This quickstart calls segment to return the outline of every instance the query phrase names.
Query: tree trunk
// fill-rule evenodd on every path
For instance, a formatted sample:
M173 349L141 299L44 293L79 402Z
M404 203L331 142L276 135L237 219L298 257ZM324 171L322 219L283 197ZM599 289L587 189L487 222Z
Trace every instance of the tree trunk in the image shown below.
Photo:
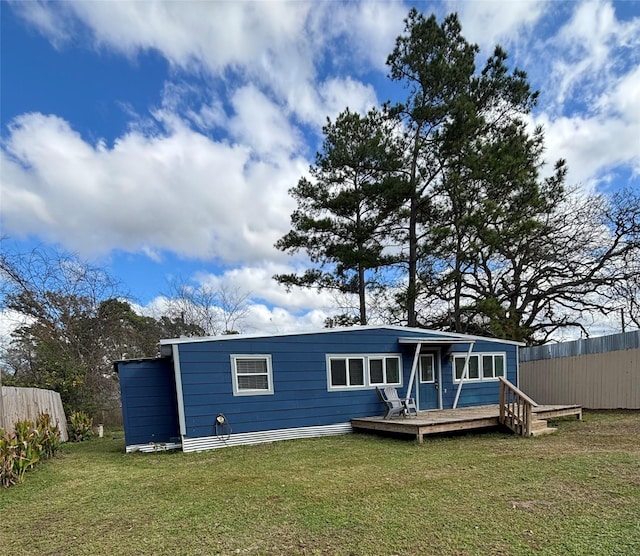
M358 287L359 301L360 323L362 325L367 325L366 302L366 295L365 272L365 268L359 264L358 271Z

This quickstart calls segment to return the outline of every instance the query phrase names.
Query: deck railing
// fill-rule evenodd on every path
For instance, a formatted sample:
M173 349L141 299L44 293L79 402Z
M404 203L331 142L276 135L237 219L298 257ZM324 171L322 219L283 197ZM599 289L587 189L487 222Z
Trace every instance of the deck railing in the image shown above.
M525 436L530 436L533 417L533 407L539 406L536 402L530 398L515 386L503 377L500 377L500 411L499 420L501 424L506 426L516 433Z

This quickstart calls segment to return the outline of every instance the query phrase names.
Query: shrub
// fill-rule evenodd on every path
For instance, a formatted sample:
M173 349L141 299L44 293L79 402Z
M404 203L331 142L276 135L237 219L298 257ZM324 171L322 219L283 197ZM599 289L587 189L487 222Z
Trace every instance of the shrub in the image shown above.
M15 449L14 467L17 477L17 482L21 483L26 471L34 466L40 459L43 449L39 441L39 434L32 421L21 421L15 424L16 450Z
M17 483L18 479L17 474L17 470L14 466L16 460L17 442L15 436L0 428L0 484L5 488Z
M60 431L58 426L52 423L50 415L45 413L39 415L36 421L36 425L39 435L39 441L42 446L44 458L50 458L55 456L60 446Z
M69 436L71 441L78 442L90 439L93 434L93 420L86 413L78 411L71 414L69 422Z
M0 429L0 483L4 488L20 483L24 480L24 474L41 460L53 457L59 448L60 434L58 427L53 425L48 414L40 414L35 424L31 421L21 421L15 424L15 434Z

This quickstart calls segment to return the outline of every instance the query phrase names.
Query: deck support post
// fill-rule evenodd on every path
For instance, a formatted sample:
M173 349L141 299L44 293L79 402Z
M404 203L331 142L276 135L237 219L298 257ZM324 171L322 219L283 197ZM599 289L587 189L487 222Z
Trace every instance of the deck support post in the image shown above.
M464 380L468 378L470 356L475 342L471 341L469 344L469 348L466 355L463 373L459 383L453 405L453 409L456 409L459 399L462 387ZM455 378L455 367L453 370L453 375Z
M419 360L419 356L421 351L421 344L419 341L416 345L416 348L413 360L411 373L407 390L406 397L406 402L408 403L411 397L411 393L414 385L416 373L417 368Z

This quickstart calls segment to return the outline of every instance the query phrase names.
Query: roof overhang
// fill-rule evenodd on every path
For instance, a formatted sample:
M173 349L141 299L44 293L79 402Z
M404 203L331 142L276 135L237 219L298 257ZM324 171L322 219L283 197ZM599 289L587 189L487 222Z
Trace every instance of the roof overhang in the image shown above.
M288 332L272 333L267 332L247 334L235 334L219 336L199 337L185 337L159 340L160 345L173 345L187 343L230 341L249 339L262 339L298 336L303 337L309 335L354 332L369 330L387 330L396 331L402 334L409 334L416 333L416 337L406 337L408 343L416 344L416 338L421 338L425 344L433 339L432 345L452 345L458 343L468 343L472 341L488 341L519 346L524 346L524 342L494 338L433 330L395 325L358 325L351 327L342 327L292 331Z
M475 343L476 339L443 338L432 338L410 337L402 337L398 339L398 344L421 345L427 345L438 346L460 344L471 344Z

